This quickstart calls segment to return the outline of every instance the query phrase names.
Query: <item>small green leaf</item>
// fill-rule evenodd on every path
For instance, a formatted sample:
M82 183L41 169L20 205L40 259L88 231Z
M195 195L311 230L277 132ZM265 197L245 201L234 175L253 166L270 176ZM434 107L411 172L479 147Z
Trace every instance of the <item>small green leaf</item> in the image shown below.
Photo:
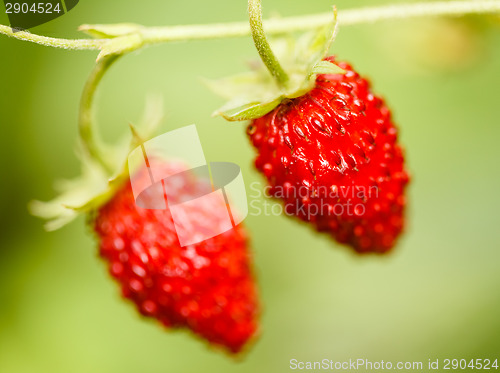
M311 71L311 74L345 74L345 70L344 70L335 64L329 61L323 60L315 64Z
M261 117L273 110L277 106L279 105L282 99L280 96L279 98L269 102L263 102L265 103L257 102L251 103L230 109L216 111L213 115L219 115L223 117L229 121L243 121L256 119Z
M82 156L82 175L72 180L66 180L60 181L58 187L60 194L55 198L49 202L33 201L28 206L31 213L36 216L43 218L47 220L45 227L48 230L55 230L70 222L77 217L80 212L87 212L93 205L89 203L107 192L107 178L101 167L97 164L89 160L87 156Z
M202 82L213 92L218 95L227 99L232 99L235 97L246 98L250 101L256 101L255 97L259 97L274 95L280 95L275 83L274 83L268 74L261 74L254 71L244 73L216 80L202 79Z
M161 123L164 118L163 101L162 97L159 95L148 95L146 99L144 112L141 119L136 127L140 132L142 136L148 140L155 135Z
M307 58L307 62L309 69L313 67L316 63L323 59L327 54L336 36L337 30L338 29L337 16L336 8L334 7L332 23L325 26L317 30L315 34L314 33L311 40L306 40L307 45L304 49L304 54Z
M112 24L108 25L104 24L96 24L92 25L86 24L79 26L78 30L83 32L93 37L98 38L113 38L140 32L142 26L137 24L129 23L122 23L120 24Z
M111 39L104 44L97 58L98 61L104 57L109 55L116 54L122 54L130 52L138 49L143 46L143 40L139 34L131 34L129 35L121 36Z

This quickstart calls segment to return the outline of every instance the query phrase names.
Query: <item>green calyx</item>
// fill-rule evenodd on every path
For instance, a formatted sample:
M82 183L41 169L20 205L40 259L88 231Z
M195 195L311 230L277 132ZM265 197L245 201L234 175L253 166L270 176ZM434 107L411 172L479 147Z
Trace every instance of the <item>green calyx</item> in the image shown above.
M86 214L95 211L109 200L126 181L129 175L127 159L130 152L142 142L151 138L155 133L163 117L163 113L160 99L156 98L147 101L144 115L137 128L131 126L132 132L111 146L106 147L106 155L112 169L108 170L80 146L77 149L77 155L81 162L81 174L74 179L60 181L55 186L58 194L55 198L47 202L37 201L31 201L28 207L32 214L46 220L45 229L50 231L57 230L72 221L81 214Z
M336 36L337 26L336 11L334 10L331 24L313 31L306 33L295 39L291 36L285 36L271 40L272 49L287 75L286 85L278 84L262 62L256 63L251 71L233 76L216 80L205 80L205 84L215 93L229 100L224 105L213 113L214 117L219 115L230 121L240 121L251 120L261 117L276 108L284 99L302 96L314 87L316 75L321 74L340 74L345 73L342 69L333 63L323 60Z

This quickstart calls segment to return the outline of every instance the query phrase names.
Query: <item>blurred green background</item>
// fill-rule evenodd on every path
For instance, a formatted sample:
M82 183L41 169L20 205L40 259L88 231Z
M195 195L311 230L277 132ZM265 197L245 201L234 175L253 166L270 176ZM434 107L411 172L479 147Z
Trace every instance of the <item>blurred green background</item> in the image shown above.
M459 20L427 20L395 21L342 28L331 52L351 62L362 73L370 77L376 91L388 99L400 128L413 178L409 193L408 230L391 256L358 256L293 220L278 216L249 216L245 223L251 232L256 269L264 306L261 339L240 362L210 349L186 332L169 332L139 317L131 306L120 299L119 292L96 253L95 244L82 219L54 233L44 232L41 221L29 216L26 206L31 199L50 199L55 179L76 176L79 166L73 152L77 134L76 119L80 91L96 57L96 52L56 50L0 36L0 171L0 373L33 372L289 372L289 359L307 360L363 358L390 361L424 361L439 358L500 358L500 180L499 159L500 23L497 17L471 17ZM211 112L223 102L201 85L199 77L216 78L245 69L245 61L257 57L250 38L159 45L122 58L105 77L98 98L98 119L106 139L113 139L128 130L127 123L139 120L147 93L161 93L167 113L164 131L196 122L208 160L231 160L241 165L246 184L263 180L252 167L253 152L245 135L245 125L210 117ZM76 27L83 23L135 22L150 26L246 20L245 1L110 1L84 0L68 14L31 32L58 37L79 37ZM264 9L266 16L277 10L283 16L329 11L331 0L265 0ZM389 2L337 0L338 9Z

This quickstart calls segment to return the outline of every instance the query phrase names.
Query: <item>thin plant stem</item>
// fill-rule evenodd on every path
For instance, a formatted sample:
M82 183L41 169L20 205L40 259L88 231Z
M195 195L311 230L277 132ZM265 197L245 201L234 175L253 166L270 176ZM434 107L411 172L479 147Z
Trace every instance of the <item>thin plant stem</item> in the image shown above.
M110 173L113 171L113 168L109 163L107 158L103 150L103 146L98 135L95 130L94 121L94 108L93 104L97 88L105 73L110 67L120 56L118 55L112 55L104 57L97 62L90 74L85 84L80 101L78 122L80 139L84 149L92 159L96 160L104 169Z
M280 64L273 52L268 42L263 29L262 17L261 0L249 0L248 5L249 21L253 40L256 48L262 60L280 88L286 89L289 81L289 78L287 74Z
M389 5L383 6L341 10L338 13L339 26L344 26L371 23L386 20L439 16L460 16L468 14L477 14L500 13L500 0L469 0L465 1L447 1ZM139 27L140 32L144 45L164 43L177 41L200 40L236 37L241 37L251 35L251 30L247 22L232 22L227 23L153 27ZM0 25L0 33L14 38L52 47L77 50L99 50L112 39L60 39L37 35L26 31L15 32L8 26ZM264 21L263 25L268 35L315 29L331 22L331 12L317 14L283 18Z

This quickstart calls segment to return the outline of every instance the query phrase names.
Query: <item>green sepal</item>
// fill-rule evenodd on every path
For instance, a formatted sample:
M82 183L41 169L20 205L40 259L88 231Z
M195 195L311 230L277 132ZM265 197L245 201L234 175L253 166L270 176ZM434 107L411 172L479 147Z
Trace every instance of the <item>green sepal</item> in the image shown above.
M122 54L131 52L140 48L144 45L143 40L140 34L130 34L128 35L120 36L107 40L105 44L100 48L100 53L98 54L97 61L101 59L106 56L114 54Z
M80 152L79 157L82 163L82 174L75 179L59 181L55 187L59 194L56 198L48 202L35 201L31 201L28 206L30 213L46 220L45 229L50 231L58 229L70 222L78 216L80 212L88 212L92 207L94 202L108 190L107 178L102 168Z
M110 199L128 178L127 158L131 150L138 146L137 139L129 134L126 138L120 140L109 150L115 165L113 172L110 174L105 171L102 166L93 161L86 153L77 149L77 155L81 162L82 168L81 175L73 179L60 181L56 184L57 196L49 202L31 201L28 206L31 214L46 220L45 229L51 231L59 229L73 220L81 214L88 213L96 210ZM161 122L163 115L160 99L148 99L144 115L136 132L141 132L141 138L146 140L152 137Z
M100 52L97 58L97 61L108 55L117 54L124 54L139 49L144 45L142 35L142 30L143 26L131 23L122 23L109 25L101 24L93 24L95 25L86 24L82 25L77 29L95 38L102 39L107 39L100 48Z
M323 60L318 62L313 66L311 73L314 74L345 74L345 70L344 70L335 64L329 61Z
M202 81L212 92L226 99L231 100L237 98L240 100L253 100L259 97L274 96L281 94L278 88L274 83L270 75L268 74L263 74L254 70L247 72L238 74L224 78L213 80L203 78ZM263 65L258 67L259 69L263 68Z
M316 74L342 74L346 72L333 63L323 60L336 36L337 28L336 11L334 7L332 23L313 31L302 34L299 38L295 39L288 35L269 40L273 51L282 66L289 76L289 83L287 89L279 89L261 61L254 65L252 71L216 80L203 80L209 89L218 95L230 100L213 113L219 115L229 121L241 121L259 118L271 111L287 98L294 98L304 95L314 87Z
M261 102L248 103L234 108L230 108L223 110L219 112L217 111L213 114L214 116L219 115L229 121L240 121L251 120L259 118L270 112L282 102L282 96L272 101L260 103Z
M305 33L298 41L297 50L301 52L297 59L302 59L303 63L307 65L307 70L311 70L314 66L326 56L331 46L335 39L338 30L337 13L335 6L333 9L333 16L332 23L325 26L319 29L315 32Z
M141 31L142 27L141 25L130 23L122 23L118 24L108 24L110 25L102 24L86 24L79 26L78 30L83 32L95 38L113 38L126 35L137 33Z

